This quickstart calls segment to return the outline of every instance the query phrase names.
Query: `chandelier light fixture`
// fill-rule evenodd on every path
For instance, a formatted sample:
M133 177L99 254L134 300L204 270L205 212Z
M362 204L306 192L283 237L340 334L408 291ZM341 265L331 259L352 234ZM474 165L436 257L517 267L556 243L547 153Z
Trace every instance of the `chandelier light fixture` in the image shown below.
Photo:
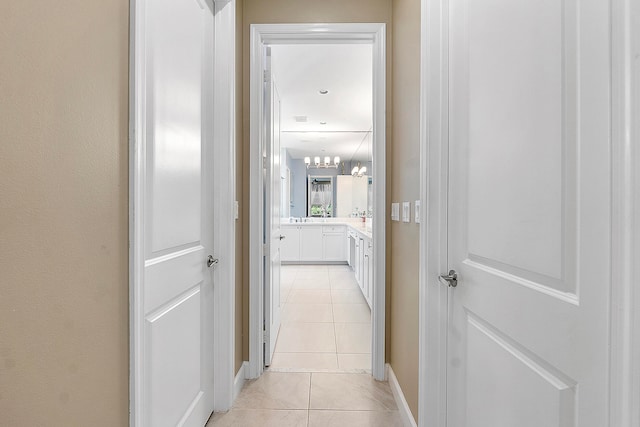
M355 177L363 177L367 170L366 166L360 166L360 162L357 162L359 163L355 166L354 167L351 172L351 175Z
M340 163L340 157L335 155L333 164L331 162L331 158L328 156L324 157L324 161L325 162L321 163L321 158L318 156L314 156L314 162L312 165L310 157L305 157L304 162L307 168L307 169L312 168L335 168L337 169Z

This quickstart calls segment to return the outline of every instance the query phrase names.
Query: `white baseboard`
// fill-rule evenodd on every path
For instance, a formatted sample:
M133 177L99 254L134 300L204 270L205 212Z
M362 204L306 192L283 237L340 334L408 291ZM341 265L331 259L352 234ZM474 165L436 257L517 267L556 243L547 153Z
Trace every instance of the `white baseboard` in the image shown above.
M415 419L407 403L401 388L391 366L387 363L387 375L389 384L398 407L400 415L403 421L403 424L407 427L417 427Z
M244 361L235 377L234 381L233 396L233 402L237 398L241 391L245 383L246 375L248 368L248 362Z

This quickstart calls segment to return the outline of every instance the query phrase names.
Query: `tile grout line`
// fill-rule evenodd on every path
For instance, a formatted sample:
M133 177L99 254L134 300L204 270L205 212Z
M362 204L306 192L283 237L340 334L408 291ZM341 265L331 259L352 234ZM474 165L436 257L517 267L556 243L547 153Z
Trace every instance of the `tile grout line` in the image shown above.
M337 339L337 335L335 327L335 315L333 297L333 281L330 276L329 280L330 288L331 300L331 304L332 320L334 332L334 342L336 347L335 350L335 356L334 354L336 365L336 369L340 369L338 357Z
M313 373L311 371L309 378L309 396L308 400L307 417L307 427L309 427L310 423L310 407L311 397L312 381L312 377Z
M336 365L337 369L340 369L340 365L338 355L337 334L335 318L334 311L333 289L331 285L332 283L330 278L331 294L331 299L332 315L334 334L334 340L336 352L335 354L336 360Z

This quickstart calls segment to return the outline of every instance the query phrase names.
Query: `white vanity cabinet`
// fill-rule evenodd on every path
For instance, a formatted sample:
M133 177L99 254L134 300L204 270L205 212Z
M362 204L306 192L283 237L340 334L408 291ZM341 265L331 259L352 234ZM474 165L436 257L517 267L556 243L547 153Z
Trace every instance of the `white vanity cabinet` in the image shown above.
M370 308L372 304L373 286L373 247L371 238L362 234L357 233L355 237L355 262L353 266L355 274L356 280Z
M346 244L346 226L342 225L298 224L281 224L281 234L286 237L281 241L281 260L284 262L321 262L325 261L338 262L342 262L347 261Z

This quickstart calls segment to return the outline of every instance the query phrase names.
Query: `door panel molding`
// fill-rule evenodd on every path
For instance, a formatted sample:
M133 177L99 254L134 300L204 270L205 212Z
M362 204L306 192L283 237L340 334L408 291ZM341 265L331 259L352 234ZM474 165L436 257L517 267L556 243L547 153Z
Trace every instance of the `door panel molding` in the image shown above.
M262 155L264 147L262 132L263 102L262 98L263 76L262 51L264 44L291 43L368 43L373 45L373 101L374 131L373 154L375 165L373 172L375 199L374 210L374 256L376 292L372 317L372 368L374 378L381 380L385 378L385 323L386 215L386 111L386 25L377 23L364 24L251 24L250 43L250 174L250 241L260 242L263 235L262 215L264 202L263 197ZM263 248L261 244L252 244L249 253L249 293L249 378L256 378L262 374L263 346L262 325L264 317L263 306L264 297L262 286L264 273L262 268Z
M463 262L470 267L482 270L490 274L550 296L575 305L579 304L578 297L573 293L560 291L556 287L550 286L548 282L557 283L553 278L537 275L531 272L520 271L516 268L512 266L508 266L489 260L484 260L479 257L472 256Z

